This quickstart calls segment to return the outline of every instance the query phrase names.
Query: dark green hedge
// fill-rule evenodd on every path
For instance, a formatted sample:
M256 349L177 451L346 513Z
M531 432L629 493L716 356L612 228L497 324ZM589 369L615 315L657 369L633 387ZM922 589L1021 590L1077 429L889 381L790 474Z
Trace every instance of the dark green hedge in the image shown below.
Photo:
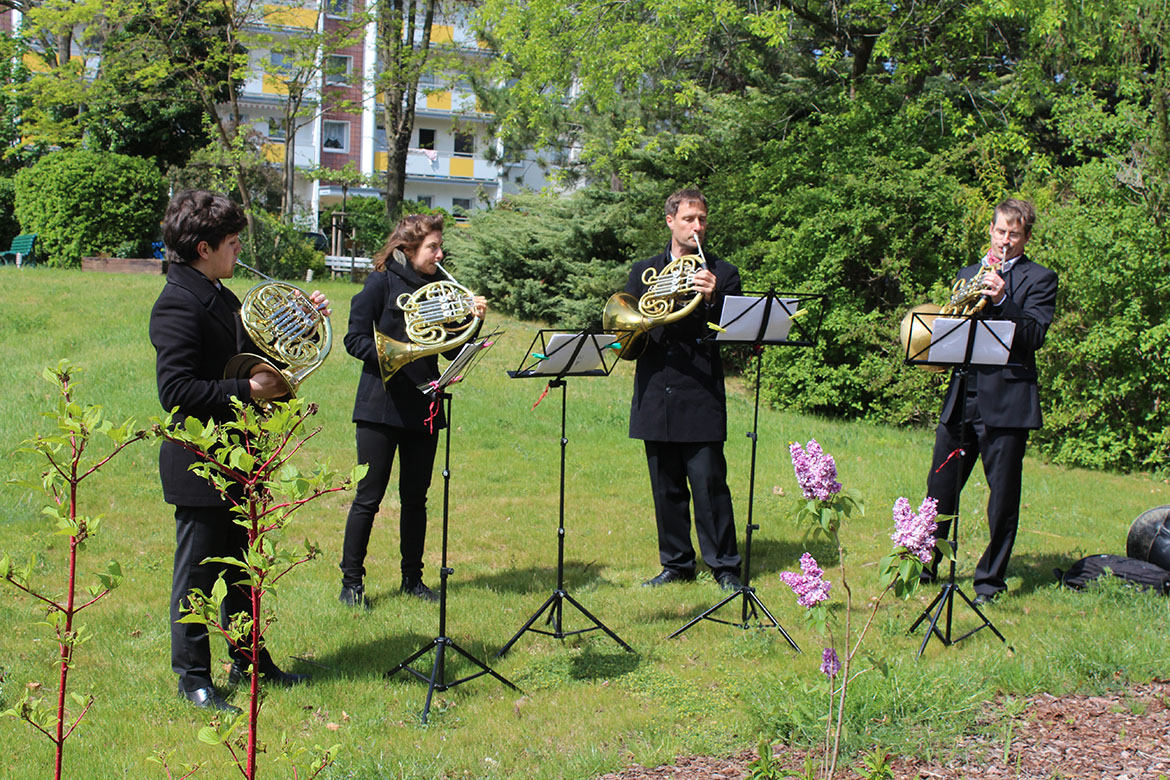
M61 267L79 267L81 257L109 253L130 246L143 250L155 236L166 205L167 186L164 178L150 160L117 154L81 150L57 152L47 155L31 167L20 170L16 177L15 206L21 232L38 234L37 253L49 265Z

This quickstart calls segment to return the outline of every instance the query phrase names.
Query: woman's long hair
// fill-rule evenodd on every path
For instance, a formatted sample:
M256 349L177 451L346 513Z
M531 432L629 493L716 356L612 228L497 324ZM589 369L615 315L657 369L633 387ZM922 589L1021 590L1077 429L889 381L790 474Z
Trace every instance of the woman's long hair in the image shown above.
M442 232L444 228L444 217L440 214L413 214L401 219L387 239L384 245L374 256L374 267L378 272L383 270L396 251L402 255L398 262L408 261L415 253L427 235L436 231Z

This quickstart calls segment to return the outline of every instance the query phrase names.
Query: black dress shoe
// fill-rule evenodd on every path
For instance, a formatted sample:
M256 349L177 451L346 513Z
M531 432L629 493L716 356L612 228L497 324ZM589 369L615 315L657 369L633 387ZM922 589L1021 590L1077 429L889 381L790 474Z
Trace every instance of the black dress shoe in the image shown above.
M213 686L209 686L189 691L179 688L179 694L197 707L218 710L233 715L239 714L241 710L225 701Z
M686 582L693 581L695 577L694 573L668 569L664 569L658 575L643 583L643 587L656 587L676 582Z
M720 586L725 591L737 591L744 586L738 575L735 572L728 571L724 572L720 572L716 574L716 579Z
M364 594L364 588L362 584L356 585L343 585L338 598L342 604L353 607L360 607L369 611L371 607Z
M1000 592L990 594L982 593L977 594L973 600L973 604L978 607L982 607L992 605L999 599Z
M439 597L422 581L421 577L416 578L412 577L404 577L400 589L402 593L416 597L428 602L439 602Z
M282 687L291 687L305 682L309 679L308 675L289 673L283 671L274 665L273 666L261 669L261 681ZM249 663L238 661L233 661L228 678L228 684L234 687L249 679Z

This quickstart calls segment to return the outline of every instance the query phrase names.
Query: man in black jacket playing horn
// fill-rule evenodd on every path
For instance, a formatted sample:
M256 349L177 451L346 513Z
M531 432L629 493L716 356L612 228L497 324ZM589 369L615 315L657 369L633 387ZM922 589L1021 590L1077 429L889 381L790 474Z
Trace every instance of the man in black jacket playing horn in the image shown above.
M1005 366L971 366L965 397L959 398L959 383L953 375L946 394L936 434L931 471L928 477L928 495L937 499L939 515L956 515L959 504L959 494L980 455L990 492L987 509L990 541L976 567L974 578L975 605L988 604L1006 589L1005 577L1018 526L1023 462L1029 431L1042 426L1035 356L1053 319L1058 281L1054 272L1031 261L1024 252L1036 216L1033 206L1024 200L1008 199L996 206L990 230L991 248L985 261L963 268L958 277L970 280L985 263L999 270L988 270L983 287L990 304L983 309L986 318L1014 321L1015 330L1008 360ZM941 522L935 536L946 539L951 522ZM933 567L923 578L932 578Z
M628 436L644 441L655 508L662 572L643 584L651 587L695 578L696 557L690 539L690 507L693 499L696 530L703 558L722 587L731 591L740 587L740 557L737 550L733 512L723 448L726 437L726 409L723 370L718 346L709 336L708 322L718 322L724 296L742 292L737 268L704 251L707 266L694 274L693 288L704 297L694 312L681 320L647 331L645 350L637 360ZM697 254L706 237L707 207L704 195L696 189L682 189L668 197L665 208L666 223L672 237L665 252L633 265L624 291L639 299L646 290L641 278L648 267L661 271L673 258Z

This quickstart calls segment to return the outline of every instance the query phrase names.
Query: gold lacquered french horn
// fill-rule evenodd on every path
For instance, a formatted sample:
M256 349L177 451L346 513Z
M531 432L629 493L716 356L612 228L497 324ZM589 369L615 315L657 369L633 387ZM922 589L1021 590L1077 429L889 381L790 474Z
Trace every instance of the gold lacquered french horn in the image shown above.
M374 328L374 340L383 382L387 383L399 370L410 362L460 346L472 338L477 332L473 293L459 283L439 264L438 269L447 279L427 284L412 293L404 293L397 298L397 305L403 311L407 335L411 343L397 341Z
M931 342L933 321L936 317L953 315L970 316L979 314L985 307L988 299L984 292L984 283L989 272L997 272L1002 264L991 257L992 262L985 262L969 280L956 279L952 286L950 299L942 307L929 303L916 306L905 315L900 326L900 339L904 353L910 356L924 355L929 348ZM925 364L917 364L929 372L942 372L947 370L947 366L936 366Z
M239 265L268 280L251 288L241 302L240 318L250 338L265 355L241 353L230 359L225 368L225 378L249 378L259 366L265 366L282 379L289 397L295 397L300 384L323 363L331 348L332 332L328 316L314 305L307 294L295 286L279 281L251 267L237 261Z
M697 308L704 295L693 288L693 276L707 265L696 235L697 255L685 255L671 261L660 272L653 268L647 268L642 275L642 282L648 288L638 300L626 292L617 292L609 298L603 310L602 325L604 331L629 331L618 339L621 346L619 357L626 360L636 360L646 347L645 335L649 330L678 321L688 316ZM689 296L694 296L684 305L676 310L677 302Z

